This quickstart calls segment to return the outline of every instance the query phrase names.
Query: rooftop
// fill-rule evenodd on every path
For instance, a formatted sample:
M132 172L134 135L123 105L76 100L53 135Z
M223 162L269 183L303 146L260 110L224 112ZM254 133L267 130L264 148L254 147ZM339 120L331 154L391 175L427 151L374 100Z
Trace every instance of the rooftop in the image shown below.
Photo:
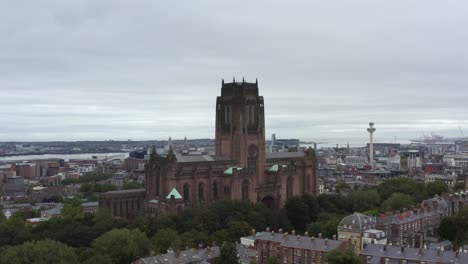
M335 249L339 247L344 241L317 238L305 236L284 234L279 233L267 232L259 232L254 235L256 236L247 237L256 240L264 240L278 242L282 245L280 246L298 248L317 251L323 251L327 252Z
M299 152L270 152L266 153L266 158L269 159L275 159L292 158L303 158L305 155L305 153L301 151Z
M367 244L361 252L361 255L367 256L371 256L371 263L381 263L380 260L384 258L415 261L415 262L438 263L442 264L449 263L457 264L468 263L468 253L457 252L449 251L444 251L432 249L424 249L394 246L374 244Z

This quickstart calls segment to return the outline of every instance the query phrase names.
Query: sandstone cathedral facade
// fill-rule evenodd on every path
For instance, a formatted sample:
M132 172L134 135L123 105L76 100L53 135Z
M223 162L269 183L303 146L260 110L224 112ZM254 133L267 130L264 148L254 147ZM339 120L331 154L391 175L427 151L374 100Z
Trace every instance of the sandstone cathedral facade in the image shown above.
M306 193L316 194L318 190L318 165L314 150L310 148L305 151L293 152L267 152L265 141L265 106L263 97L259 95L258 80L254 83L238 82L226 83L222 81L221 95L216 98L216 114L215 155L200 155L194 156L177 154L171 149L166 153L158 153L154 148L145 167L146 190L139 190L123 192L115 191L105 195L101 202L112 210L114 215L127 217L140 211L150 215L171 214L176 213L185 207L224 199L231 200L244 200L256 203L261 202L270 207L282 207L288 198ZM135 208L130 206L132 210L128 210L128 199L132 200L131 204L136 204Z

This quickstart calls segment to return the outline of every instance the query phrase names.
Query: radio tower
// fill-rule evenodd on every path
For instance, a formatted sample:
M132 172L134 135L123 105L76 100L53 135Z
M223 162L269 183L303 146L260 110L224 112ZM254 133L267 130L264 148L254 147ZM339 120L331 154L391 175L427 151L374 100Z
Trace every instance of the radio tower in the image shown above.
M369 123L369 128L367 128L368 133L369 131L370 136L369 153L369 161L372 167L373 167L374 161L373 141L373 134L376 130L376 128L374 128L374 123L372 122Z

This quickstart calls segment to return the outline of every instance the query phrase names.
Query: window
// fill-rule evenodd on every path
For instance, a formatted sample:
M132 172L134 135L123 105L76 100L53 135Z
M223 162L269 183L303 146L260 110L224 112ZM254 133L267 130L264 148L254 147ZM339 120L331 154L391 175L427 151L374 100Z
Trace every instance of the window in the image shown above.
M287 181L286 198L289 199L293 196L293 179L291 175L290 177L288 177Z
M204 201L204 183L202 182L201 181L198 185L198 200L200 201Z
M246 178L242 183L242 200L249 200L249 191L250 193L249 186L249 182Z
M218 185L217 181L214 181L213 184L213 197L216 201L218 198Z
M189 200L189 188L190 188L188 184L186 182L183 186L183 192L184 200L187 201Z

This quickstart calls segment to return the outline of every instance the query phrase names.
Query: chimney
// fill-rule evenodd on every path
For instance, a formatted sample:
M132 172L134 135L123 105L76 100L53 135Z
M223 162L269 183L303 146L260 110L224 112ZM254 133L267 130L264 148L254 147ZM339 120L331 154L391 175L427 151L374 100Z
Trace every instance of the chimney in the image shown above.
M304 234L304 236L308 237L309 235L310 234L306 231Z
M296 233L294 229L291 231L292 236L293 235L295 235L295 233Z
M211 247L208 246L207 249L207 253L210 254L211 252Z
M178 258L179 258L181 253L180 249L176 249L175 252L175 257Z
M318 235L321 240L322 238L322 233L318 233L320 234Z
M266 229L266 232L270 232L270 228L268 226Z
M283 229L281 228L279 228L278 231L278 233L283 233Z
M326 245L324 246L328 246L328 238L325 238L324 244Z
M311 238L312 243L313 242L315 241L315 237L313 235Z
M251 230L252 236L255 236L256 232L256 230L254 229Z
M299 241L301 237L300 235L297 235L297 240Z
M333 240L336 240L337 238L336 234L333 235Z

